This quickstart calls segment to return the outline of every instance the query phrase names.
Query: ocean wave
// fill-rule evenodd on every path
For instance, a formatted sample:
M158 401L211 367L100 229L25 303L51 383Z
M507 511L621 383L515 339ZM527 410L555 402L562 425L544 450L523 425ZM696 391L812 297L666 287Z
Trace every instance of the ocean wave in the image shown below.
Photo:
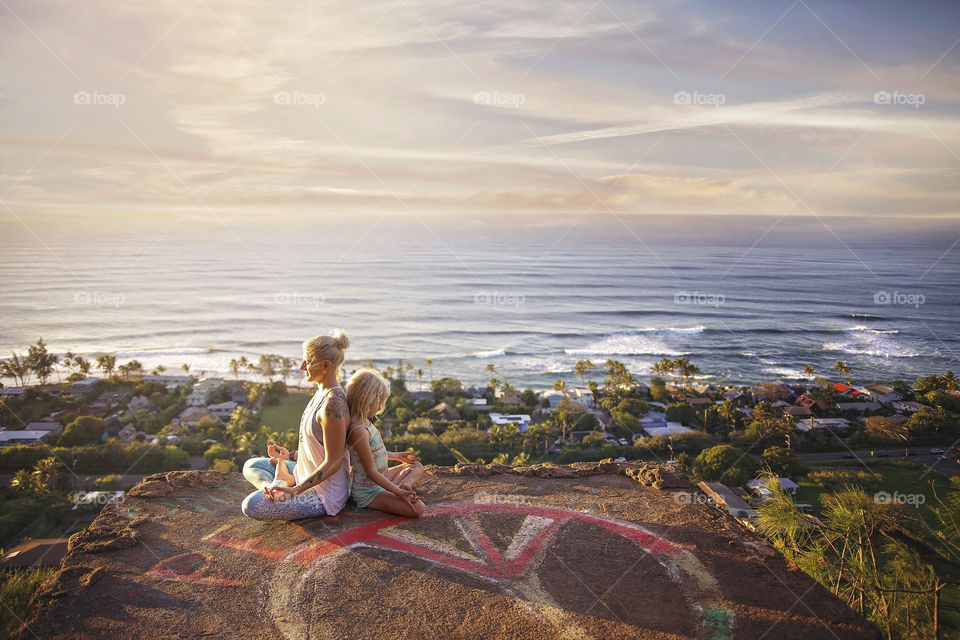
M212 353L214 349L206 348L188 348L170 349L160 348L152 349L148 348L143 350L133 351L121 351L113 353L114 357L123 358L156 357L194 355L204 355Z
M476 352L477 353L473 354L475 358L482 359L486 359L500 357L507 355L505 349L498 349L500 350Z
M900 330L892 329L887 330L875 329L871 329L863 325L859 325L845 329L843 330L846 332L866 332L876 334L898 334Z
M841 315L838 317L859 319L868 320L883 320L884 318L868 314L862 314L850 313Z
M802 369L795 369L787 367L777 366L771 366L761 369L765 372L773 374L784 378L797 379L804 379L811 380L815 378L815 374L808 374L803 372Z
M888 358L892 357L903 358L920 356L919 352L912 348L904 345L889 336L899 333L894 330L887 331L871 330L865 327L859 326L846 330L849 339L825 343L822 348L827 351L841 352L856 355L867 355Z
M635 331L614 333L584 347L575 349L563 349L566 354L574 356L618 356L641 355L681 356L690 352L676 350L665 343L661 335L662 331L639 330Z
M664 328L652 327L648 327L636 330L637 333L662 333L685 334L694 334L701 333L707 330L707 327L701 325L685 328L670 327ZM632 332L624 332L628 334Z

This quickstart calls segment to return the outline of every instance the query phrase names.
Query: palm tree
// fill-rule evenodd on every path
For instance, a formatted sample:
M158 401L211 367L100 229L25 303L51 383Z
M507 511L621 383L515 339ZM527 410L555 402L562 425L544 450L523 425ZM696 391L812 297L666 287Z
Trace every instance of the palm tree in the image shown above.
M574 373L581 378L581 385L585 385L585 377L589 371L593 366L590 360L579 360L575 365L574 369Z
M846 363L841 360L839 360L834 363L833 368L840 374L845 376L849 376L851 372L850 367ZM853 382L852 380L848 380L849 384Z
M11 352L11 358L1 363L0 364L0 376L14 378L19 384L20 387L25 386L25 377L30 371L25 357L20 356L14 352Z
M187 374L189 374L190 366L189 364L185 363L181 364L181 369Z
M234 376L235 379L238 379L238 372L240 366L236 358L232 358L229 363L229 367Z
M565 392L566 388L566 383L562 379L558 379L553 385L553 389L561 392Z
M433 359L426 359L425 362L425 367L427 368L429 377L430 377L431 382L433 381L432 372Z
M237 362L239 370L244 370L244 371L248 370L249 362L244 354L243 354Z
M108 376L112 376L114 371L116 368L116 357L108 354L102 354L97 356L97 366Z
M815 373L815 369L812 365L808 364L802 368L803 373L809 376L813 376Z

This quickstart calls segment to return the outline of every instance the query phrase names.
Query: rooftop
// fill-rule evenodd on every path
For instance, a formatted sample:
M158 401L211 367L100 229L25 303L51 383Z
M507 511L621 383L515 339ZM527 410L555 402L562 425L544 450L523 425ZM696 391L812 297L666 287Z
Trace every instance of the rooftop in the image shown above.
M410 520L350 506L337 516L289 522L260 522L242 516L238 504L251 488L238 472L185 471L151 475L129 491L123 502L108 504L88 530L74 535L59 570L36 594L21 638L140 638L183 637L278 638L333 637L548 638L774 638L778 640L880 638L875 628L724 511L696 500L689 480L664 465L602 462L510 468L505 465L429 467L418 490L429 506L423 518Z

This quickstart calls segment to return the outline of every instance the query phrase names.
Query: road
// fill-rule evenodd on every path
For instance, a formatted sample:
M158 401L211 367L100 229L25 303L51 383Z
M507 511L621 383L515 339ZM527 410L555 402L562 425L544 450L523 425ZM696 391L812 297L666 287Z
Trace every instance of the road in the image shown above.
M851 452L833 452L809 454L800 454L800 458L809 463L825 462L860 459L866 461L881 459L907 459L928 466L945 475L952 476L960 476L960 465L957 460L957 452L948 453L948 459L942 460L938 459L940 454L934 454L928 449L910 449L911 456L907 457L904 449L897 449L873 450L872 458L869 451L854 451L853 455L857 458L851 458Z

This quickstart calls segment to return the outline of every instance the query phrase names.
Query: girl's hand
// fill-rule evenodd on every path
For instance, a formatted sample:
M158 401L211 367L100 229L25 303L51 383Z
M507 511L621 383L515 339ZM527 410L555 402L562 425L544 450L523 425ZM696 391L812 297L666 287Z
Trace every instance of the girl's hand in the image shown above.
M418 461L417 456L413 452L409 451L399 452L396 459L411 464Z
M290 460L290 452L285 448L277 444L271 443L268 447L267 451L268 457L273 458L279 458L285 460Z

